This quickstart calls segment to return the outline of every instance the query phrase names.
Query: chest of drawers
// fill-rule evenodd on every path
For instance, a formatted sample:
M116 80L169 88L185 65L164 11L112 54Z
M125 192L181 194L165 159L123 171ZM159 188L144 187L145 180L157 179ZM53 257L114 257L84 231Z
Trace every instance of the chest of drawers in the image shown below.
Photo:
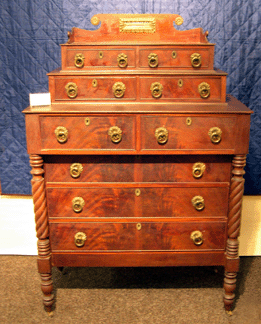
M102 24L96 31L87 31L74 28L69 35L68 43L62 45L62 68L48 74L52 105L44 107L29 107L25 110L26 118L27 146L32 168L32 187L38 243L38 267L41 277L45 308L50 313L53 303L51 271L52 266L107 266L111 267L162 266L209 266L220 265L225 267L224 302L226 310L232 309L239 261L238 254L238 238L244 181L243 177L249 138L250 110L232 96L226 96L226 73L213 69L214 46L208 42L201 29L178 32L173 26L173 20L179 25L183 19L177 15L96 15L92 20L93 24Z

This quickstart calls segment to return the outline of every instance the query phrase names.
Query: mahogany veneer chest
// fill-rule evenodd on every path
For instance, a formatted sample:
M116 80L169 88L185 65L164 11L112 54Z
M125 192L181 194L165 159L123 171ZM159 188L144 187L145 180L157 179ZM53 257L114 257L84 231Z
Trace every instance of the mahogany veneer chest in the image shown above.
M208 42L201 29L178 31L173 27L173 21L179 25L183 19L177 15L97 15L92 18L92 24L102 24L96 31L73 29L66 44L62 45L62 68L48 74L52 105L45 107L29 107L25 110L26 120L27 143L32 169L32 185L38 243L38 268L41 275L45 309L50 313L53 302L51 271L52 266L202 266L221 265L225 267L224 301L227 311L232 307L239 263L238 252L238 240L244 180L243 176L249 137L250 110L231 96L226 96L226 73L213 69L214 45Z

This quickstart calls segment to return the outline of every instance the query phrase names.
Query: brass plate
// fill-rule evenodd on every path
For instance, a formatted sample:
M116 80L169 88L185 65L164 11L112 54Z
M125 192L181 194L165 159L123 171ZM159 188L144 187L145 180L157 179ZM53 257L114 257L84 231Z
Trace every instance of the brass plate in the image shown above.
M120 18L119 21L119 29L121 33L155 33L156 31L156 19L154 18Z

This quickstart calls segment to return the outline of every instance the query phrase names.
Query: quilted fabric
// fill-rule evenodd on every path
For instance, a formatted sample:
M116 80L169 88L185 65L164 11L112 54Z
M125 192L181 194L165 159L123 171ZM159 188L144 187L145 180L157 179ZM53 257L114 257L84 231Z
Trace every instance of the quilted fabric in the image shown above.
M46 74L61 65L60 44L67 41L67 32L74 26L87 29L96 29L90 22L90 18L97 13L179 13L184 19L184 24L177 28L184 29L199 27L209 31L209 41L216 43L215 54L215 66L228 72L227 85L227 92L233 95L247 105L254 111L251 124L250 150L247 160L245 194L261 194L261 188L261 59L261 0L167 0L163 1L145 0L102 0L98 1L70 0L1 0L0 5L0 51L0 69L1 73L0 86L0 176L3 194L31 194L30 178L30 170L26 148L24 117L21 112L29 103L29 93L48 92L48 80Z

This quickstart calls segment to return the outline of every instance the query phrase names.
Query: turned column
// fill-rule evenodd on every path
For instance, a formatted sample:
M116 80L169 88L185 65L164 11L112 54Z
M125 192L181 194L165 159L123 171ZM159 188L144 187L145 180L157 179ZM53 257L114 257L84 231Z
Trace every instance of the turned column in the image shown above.
M46 201L44 180L43 176L44 172L43 167L43 160L41 156L37 155L30 155L30 164L32 168L31 173L33 177L31 181L32 187L32 193L33 197L35 218L37 238L38 238L38 271L41 277L41 288L44 295L43 301L46 311L50 313L54 299L52 292L53 286L51 275L51 256L49 238L49 234L47 214L47 206Z
M234 292L236 287L236 281L237 273L239 269L239 262L238 249L239 245L238 238L240 231L241 212L242 206L242 200L244 189L244 180L243 175L245 174L244 167L246 163L246 155L234 155L232 162L232 175L230 191L229 202L228 225L228 236L226 250L226 263L225 268L224 291L225 289L224 301L225 309L228 311L232 309L233 304L235 296Z

